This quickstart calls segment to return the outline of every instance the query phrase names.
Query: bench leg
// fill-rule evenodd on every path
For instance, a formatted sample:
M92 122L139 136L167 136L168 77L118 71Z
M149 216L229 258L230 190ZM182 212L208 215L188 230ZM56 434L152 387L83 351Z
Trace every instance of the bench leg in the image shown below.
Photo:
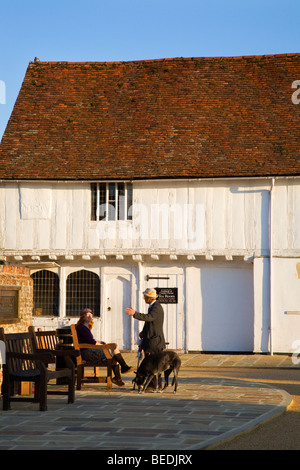
M9 410L11 409L10 405L10 401L11 385L15 382L10 383L8 372L7 374L4 367L3 375L2 390L3 398L2 396L3 404L3 409L4 411Z
M107 366L107 389L110 390L112 389L112 365L111 360L109 360Z
M77 366L77 384L76 388L77 390L81 390L81 385L84 372L84 368L81 366Z
M40 408L39 406L40 411L47 411L47 381L45 375L46 374L41 374L41 376L39 382L39 396Z
M74 403L75 399L75 370L73 367L71 377L69 377L68 382L68 403Z

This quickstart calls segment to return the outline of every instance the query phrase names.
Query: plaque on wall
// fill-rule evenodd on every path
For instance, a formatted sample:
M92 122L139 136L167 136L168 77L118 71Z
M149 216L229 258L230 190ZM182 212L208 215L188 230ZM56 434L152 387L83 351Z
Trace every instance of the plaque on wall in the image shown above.
M156 289L158 296L157 300L161 303L164 304L177 304L178 302L178 288L169 288L171 287L163 288L158 288L158 287L154 289Z
M0 288L0 321L12 321L18 319L19 305L19 292L21 288L18 286L8 286L2 285Z

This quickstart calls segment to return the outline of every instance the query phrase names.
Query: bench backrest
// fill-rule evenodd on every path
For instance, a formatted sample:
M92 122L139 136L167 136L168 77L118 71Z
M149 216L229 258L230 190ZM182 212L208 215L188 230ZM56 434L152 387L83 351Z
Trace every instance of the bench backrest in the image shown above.
M55 350L56 347L59 341L58 337L57 336L56 331L43 331L39 328L35 333L35 334L37 341L38 348L42 349L46 349Z
M29 359L9 358L9 353L35 354L35 343L34 336L32 332L21 333L17 333L5 334L3 329L1 326L0 331L0 340L4 342L6 351L6 364L8 368L10 373L15 372L24 371L28 372L37 369L37 365L35 360Z

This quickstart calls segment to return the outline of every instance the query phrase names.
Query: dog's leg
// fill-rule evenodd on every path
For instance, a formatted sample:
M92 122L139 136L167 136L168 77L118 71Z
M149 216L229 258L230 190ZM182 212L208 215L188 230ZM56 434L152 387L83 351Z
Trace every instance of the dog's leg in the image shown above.
M155 377L155 387L154 392L156 392L157 394L158 390L158 384L159 374L157 374L153 377Z
M168 386L169 382L168 383L169 376L171 372L171 368L169 369L167 369L164 373L164 375L165 383L163 388L162 391L165 390L166 387Z
M174 369L174 376L172 386L174 383L174 393L178 392L177 391L178 375L178 370L176 369Z
M138 391L139 395L140 393L144 393L145 388L146 384L146 377L145 377L142 383L138 385Z
M150 382L154 376L154 374L150 374L147 379L145 383L144 382L144 386L143 389L141 393L144 393Z
M132 380L133 386L133 390L135 390L136 384L136 377Z

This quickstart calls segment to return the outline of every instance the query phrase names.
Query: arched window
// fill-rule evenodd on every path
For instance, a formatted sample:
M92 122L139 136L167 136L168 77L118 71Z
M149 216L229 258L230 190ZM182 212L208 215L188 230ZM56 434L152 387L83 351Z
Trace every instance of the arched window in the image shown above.
M42 270L34 273L31 276L33 280L33 301L34 305L33 314L37 316L58 316L59 312L59 278L57 274L53 272L46 270Z
M67 281L66 304L66 316L79 316L80 312L83 308L91 308L95 316L100 316L100 280L98 275L90 271L81 270L73 273L68 276Z

